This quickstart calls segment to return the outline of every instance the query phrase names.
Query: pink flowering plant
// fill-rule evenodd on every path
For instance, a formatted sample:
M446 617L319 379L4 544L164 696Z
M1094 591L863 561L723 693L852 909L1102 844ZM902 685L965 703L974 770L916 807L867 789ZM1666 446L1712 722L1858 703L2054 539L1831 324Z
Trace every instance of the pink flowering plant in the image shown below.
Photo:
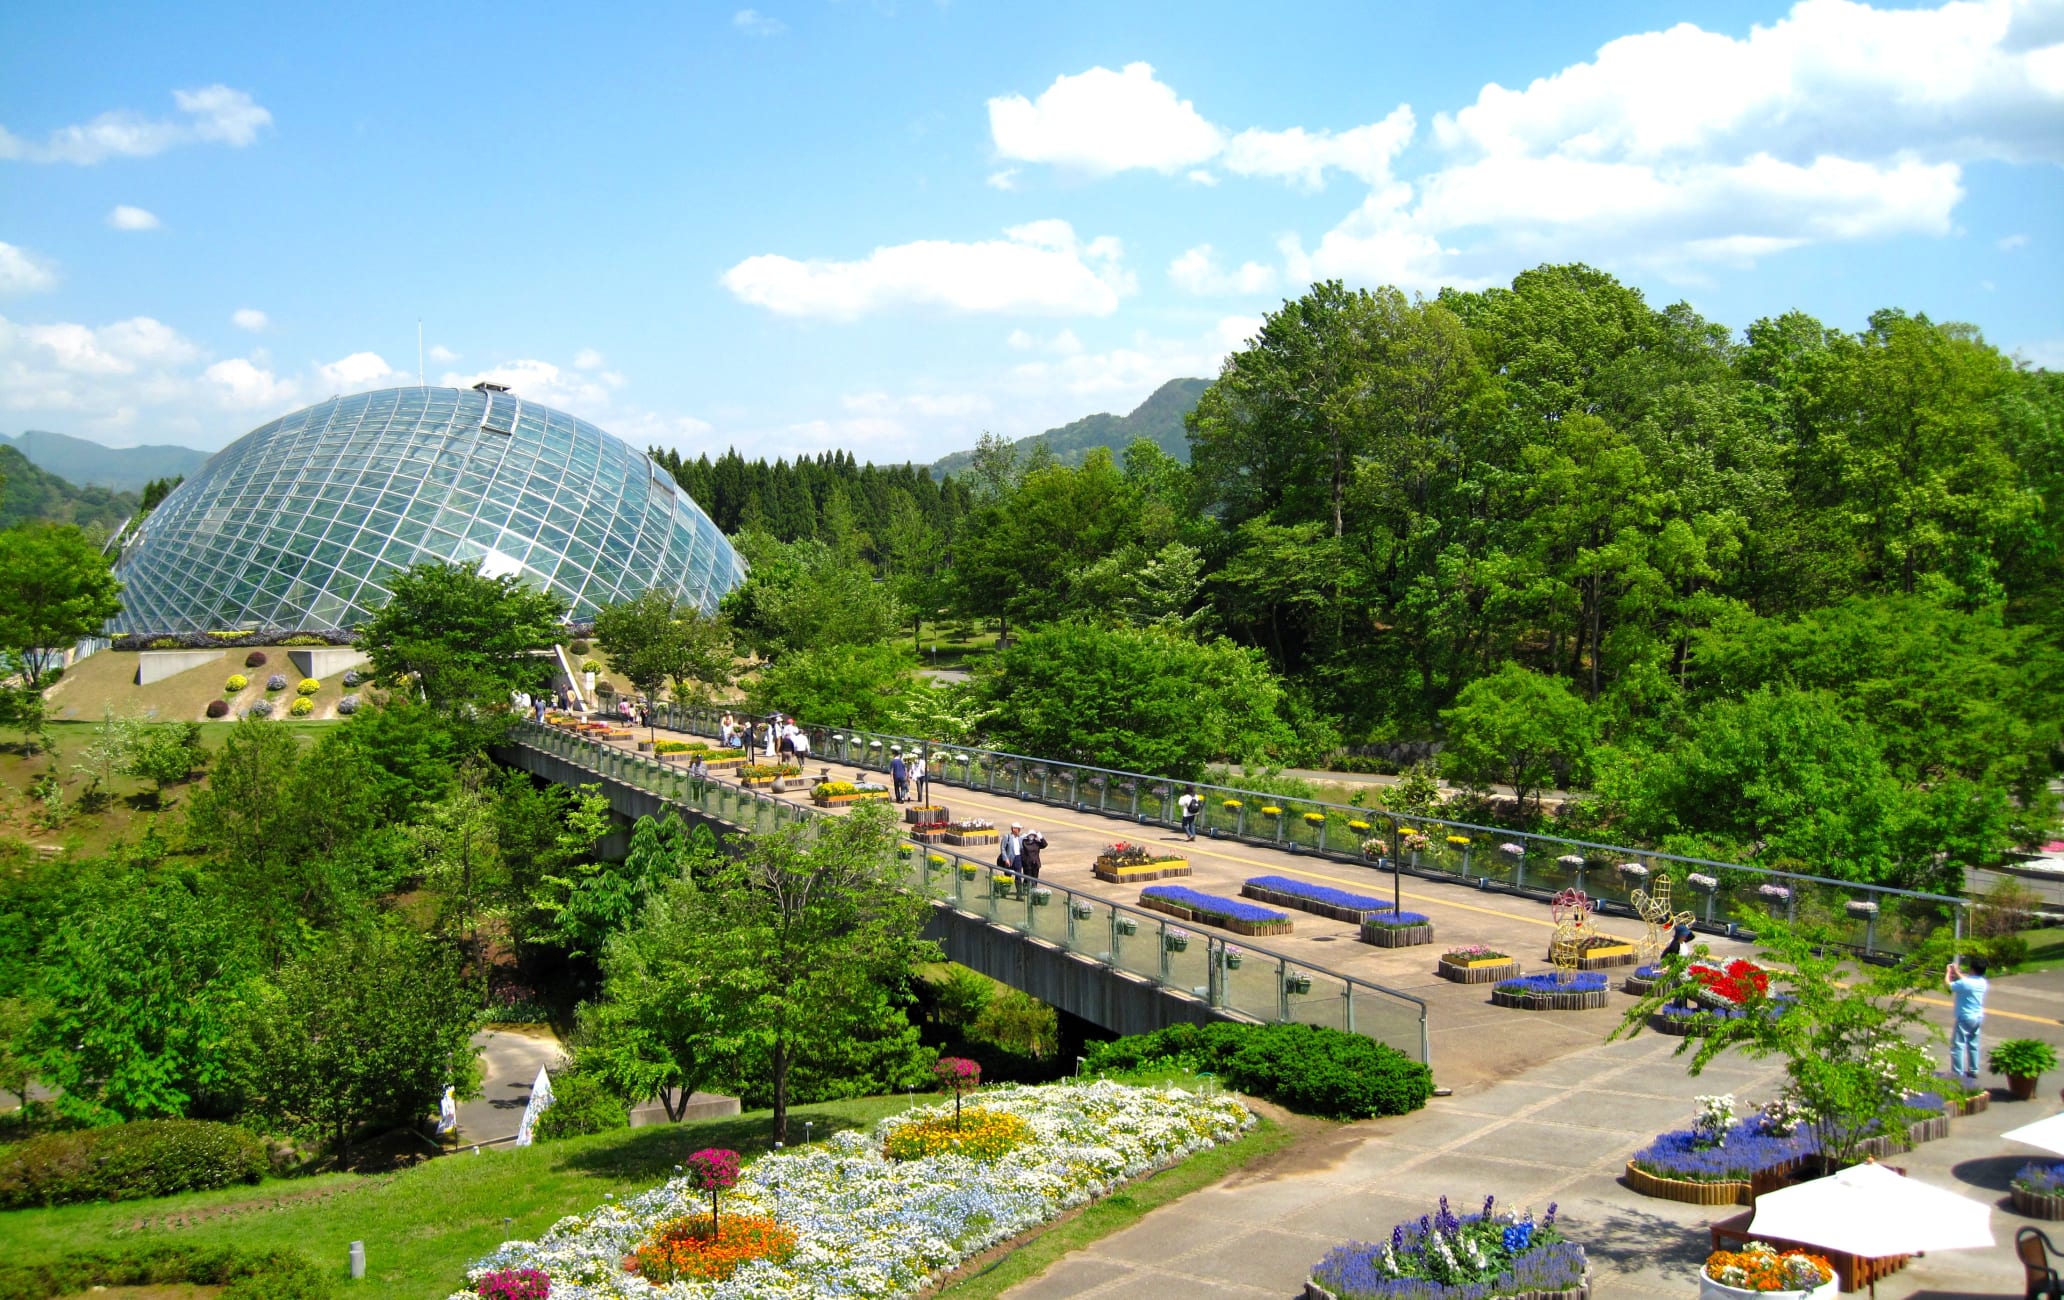
M732 1150L711 1148L695 1152L688 1157L685 1163L685 1173L691 1188L710 1194L712 1209L712 1233L716 1230L720 1194L733 1188L738 1181L741 1165L740 1153Z
M475 1285L476 1293L486 1300L548 1300L550 1293L550 1280L548 1274L536 1267L496 1271L482 1276Z
M955 1100L955 1128L959 1129L960 1123L962 1099L965 1093L973 1091L980 1084L980 1067L975 1061L958 1057L941 1057L934 1066L934 1074L941 1087L951 1092Z

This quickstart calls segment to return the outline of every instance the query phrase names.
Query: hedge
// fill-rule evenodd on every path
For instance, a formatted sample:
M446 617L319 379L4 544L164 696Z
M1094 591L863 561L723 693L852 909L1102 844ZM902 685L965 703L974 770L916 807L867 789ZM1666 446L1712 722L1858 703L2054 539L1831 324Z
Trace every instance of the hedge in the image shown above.
M132 1251L81 1251L38 1263L0 1262L0 1300L44 1300L51 1296L83 1293L98 1287L185 1284L224 1287L217 1300L325 1300L338 1294L329 1276L304 1256L289 1250L262 1251L192 1244L163 1244Z
M42 1135L0 1149L0 1209L101 1200L126 1200L222 1187L238 1182L257 1183L270 1168L266 1147L258 1137L233 1125L197 1120L151 1120Z
M1093 1046L1084 1058L1087 1072L1120 1072L1171 1065L1214 1074L1230 1087L1299 1112L1343 1119L1403 1114L1422 1107L1434 1089L1430 1068L1391 1048L1361 1035L1305 1024L1256 1025L1217 1021L1204 1026L1182 1024Z

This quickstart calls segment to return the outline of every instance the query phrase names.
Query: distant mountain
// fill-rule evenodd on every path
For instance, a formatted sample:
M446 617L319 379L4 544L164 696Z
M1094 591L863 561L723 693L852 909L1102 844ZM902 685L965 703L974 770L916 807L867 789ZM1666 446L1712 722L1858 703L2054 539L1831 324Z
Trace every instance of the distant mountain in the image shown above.
M160 445L113 449L89 440L49 431L29 430L15 437L0 436L36 466L80 487L101 487L137 493L151 480L192 475L209 457L210 453L179 446Z
M1132 441L1144 436L1180 462L1189 462L1189 448L1183 422L1211 381L1203 379L1181 378L1166 382L1128 415L1094 414L1045 432L1018 440L1014 445L1022 455L1038 444L1049 446L1059 464L1080 465L1094 448L1108 447L1119 457ZM972 460L972 450L947 455L931 467L934 478L965 472Z
M113 491L100 486L78 487L32 463L10 443L0 442L0 518L0 529L33 519L78 524L102 535L138 509L139 499L135 493Z

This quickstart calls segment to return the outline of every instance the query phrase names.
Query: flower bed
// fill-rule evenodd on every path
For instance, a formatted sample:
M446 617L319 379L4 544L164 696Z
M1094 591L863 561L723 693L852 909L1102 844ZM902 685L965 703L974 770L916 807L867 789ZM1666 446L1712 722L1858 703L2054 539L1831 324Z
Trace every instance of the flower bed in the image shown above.
M937 805L919 805L905 808L904 819L907 823L918 826L924 826L936 823L944 824L950 820L950 813L948 807Z
M1394 911L1394 904L1380 899L1282 876L1265 876L1248 879L1242 886L1241 895L1279 906L1292 908L1358 925L1369 913Z
M1207 894L1180 885L1155 885L1141 891L1140 906L1185 920L1211 924L1249 937L1292 933L1292 919L1284 913L1235 899Z
M863 801L887 799L891 793L879 784L868 782L824 781L814 786L811 793L813 802L822 807L840 806Z
M950 1119L951 1106L926 1107L884 1120L871 1132L845 1131L811 1146L763 1156L745 1168L724 1202L724 1213L770 1217L796 1233L796 1246L787 1260L758 1259L741 1263L729 1281L688 1290L665 1290L623 1268L623 1260L669 1221L704 1210L707 1203L685 1178L559 1221L536 1241L509 1241L471 1266L469 1284L497 1271L518 1268L544 1269L558 1300L628 1300L691 1295L703 1300L780 1297L784 1300L884 1300L912 1295L964 1260L1105 1193L1132 1178L1238 1136L1253 1119L1235 1100L1103 1083L1000 1087L979 1094L985 1110L1013 1115L1030 1127L1034 1139L988 1162L950 1153L893 1161L882 1148L890 1132L927 1117Z
M1698 1205L1752 1204L1755 1195L1771 1187L1817 1149L1809 1129L1795 1125L1790 1133L1770 1132L1771 1123L1763 1114L1703 1131L1697 1127L1663 1132L1626 1163L1626 1182L1631 1189L1643 1195Z
M1521 975L1520 963L1509 954L1481 945L1473 945L1444 952L1437 966L1437 974L1456 983L1471 984L1501 982Z
M1627 940L1613 936L1593 933L1578 941L1579 955L1576 969L1587 972L1634 964L1639 960L1636 946ZM1551 951L1546 954L1547 960L1553 960L1555 954Z
M1556 1205L1537 1223L1530 1212L1499 1212L1489 1196L1478 1214L1453 1215L1444 1196L1436 1213L1393 1228L1389 1238L1377 1243L1351 1241L1330 1251L1313 1269L1304 1293L1309 1300L1489 1300L1493 1297L1527 1297L1531 1300L1575 1300L1589 1292L1584 1247L1566 1239L1556 1226Z
M2064 1220L2064 1164L2044 1164L2030 1163L2022 1167L2010 1183L2012 1203L2015 1211L2028 1217L2046 1220Z
M1722 1008L1738 1008L1746 1001L1767 996L1769 987L1769 974L1754 963L1744 959L1734 959L1723 966L1702 962L1694 962L1687 968L1694 985L1693 996L1706 1004Z
M1638 965L1625 979L1622 986L1625 992L1639 996L1645 996L1653 990L1655 984L1663 973L1663 968L1658 964Z
M1837 1292L1836 1272L1826 1257L1795 1249L1781 1251L1766 1241L1752 1240L1740 1251L1715 1250L1702 1268L1702 1295L1770 1294L1814 1297L1831 1296Z
M1491 1000L1494 1005L1527 1010L1580 1010L1606 1007L1609 994L1604 975L1596 972L1578 972L1564 982L1556 974L1546 973L1505 980L1493 986Z
M1139 845L1121 841L1107 847L1096 859L1093 866L1093 876L1110 883L1125 883L1188 876L1192 873L1188 860Z
M1431 919L1423 914L1407 912L1373 914L1362 919L1359 938L1361 942L1389 948L1421 945L1433 942L1434 934Z

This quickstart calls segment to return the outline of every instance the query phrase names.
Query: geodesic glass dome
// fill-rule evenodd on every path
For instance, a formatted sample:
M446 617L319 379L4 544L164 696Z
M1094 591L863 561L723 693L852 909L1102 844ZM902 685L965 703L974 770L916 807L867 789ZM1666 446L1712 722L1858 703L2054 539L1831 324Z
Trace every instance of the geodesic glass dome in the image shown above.
M117 565L124 609L108 627L112 634L282 629L344 630L363 622L389 598L383 579L423 559L478 563L487 576L511 574L563 597L575 622L590 619L599 607L660 586L708 609L744 578L744 565L722 534L661 465L586 421L498 390L413 387L332 398L261 426L221 451L167 497L126 544Z

